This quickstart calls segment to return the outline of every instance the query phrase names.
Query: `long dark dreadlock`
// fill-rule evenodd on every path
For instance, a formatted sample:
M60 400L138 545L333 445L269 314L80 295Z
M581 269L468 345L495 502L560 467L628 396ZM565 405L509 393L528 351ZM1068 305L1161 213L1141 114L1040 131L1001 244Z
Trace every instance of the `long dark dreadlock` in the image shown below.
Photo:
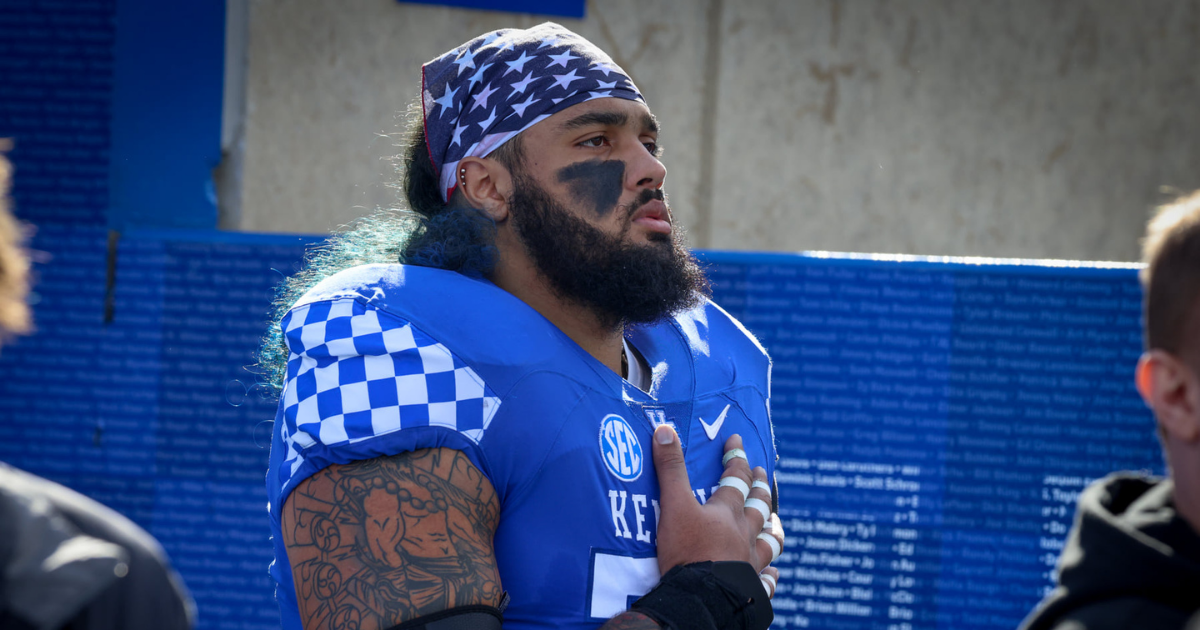
M270 324L258 351L258 369L264 386L275 396L283 389L288 353L279 323L292 305L312 287L331 275L358 265L396 262L456 271L472 277L489 277L494 265L496 252L494 245L495 224L482 213L461 202L456 194L448 203L441 200L437 171L429 157L419 103L410 108L410 122L402 143L402 152L395 160L403 194L402 208L380 209L308 250L301 270L280 283L272 303ZM519 135L489 155L511 170L519 166L523 158Z

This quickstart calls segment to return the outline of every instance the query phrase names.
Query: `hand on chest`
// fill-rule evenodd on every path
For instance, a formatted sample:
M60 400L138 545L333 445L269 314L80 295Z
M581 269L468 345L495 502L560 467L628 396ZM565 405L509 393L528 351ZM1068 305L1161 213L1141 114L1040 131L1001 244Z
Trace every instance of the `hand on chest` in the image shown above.
M671 424L681 437L694 497L703 504L717 487L723 468L724 442L734 434L741 434L751 466L767 466L767 450L757 428L737 401L728 396L717 395L684 403L650 404L628 403L629 413L614 413L602 417L594 463L611 516L614 535L619 538L653 544L659 512L659 490L653 463L653 429L660 424Z

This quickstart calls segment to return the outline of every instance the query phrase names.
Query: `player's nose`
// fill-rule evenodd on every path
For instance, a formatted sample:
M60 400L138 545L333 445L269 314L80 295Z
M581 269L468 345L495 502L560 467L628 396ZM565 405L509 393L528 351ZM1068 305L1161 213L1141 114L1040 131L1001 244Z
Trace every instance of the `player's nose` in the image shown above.
M662 187L667 173L665 165L639 142L628 158L627 180L626 184L630 188L636 190L644 188L657 189Z

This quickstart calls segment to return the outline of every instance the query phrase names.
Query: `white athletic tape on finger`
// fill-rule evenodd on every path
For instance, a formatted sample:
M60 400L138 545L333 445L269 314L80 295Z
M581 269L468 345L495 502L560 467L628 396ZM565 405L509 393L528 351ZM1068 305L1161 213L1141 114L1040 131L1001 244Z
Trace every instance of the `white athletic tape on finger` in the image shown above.
M770 508L768 504L760 499L756 498L750 498L745 501L745 508L749 509L752 508L758 511L762 516L764 520L764 525L770 522Z
M722 465L725 466L734 458L741 458L748 461L745 451L739 448L735 448L725 453L722 460Z
M764 481L755 479L752 485L753 488L759 488L765 490L768 494L770 496L772 492L771 486Z
M781 545L778 539L772 535L764 533L760 533L757 537L758 539L763 540L771 547L772 553L772 558L771 562L777 560L781 552Z
M764 522L761 532L769 534L773 532L773 524L769 519Z
M743 502L747 500L749 493L749 485L741 479L735 476L731 476L727 477L722 477L719 482L719 486L726 486L733 487L740 491L743 496Z
M773 597L777 587L775 577L765 573L760 575L760 580L769 594L769 597Z

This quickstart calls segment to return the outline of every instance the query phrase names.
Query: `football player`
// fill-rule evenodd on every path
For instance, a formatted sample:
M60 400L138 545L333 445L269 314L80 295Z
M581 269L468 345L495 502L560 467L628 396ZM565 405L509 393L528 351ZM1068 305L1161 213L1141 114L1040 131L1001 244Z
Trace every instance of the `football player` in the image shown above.
M629 76L589 41L549 22L527 30L507 29L484 34L424 64L421 105L404 156L404 189L415 224L381 217L337 238L284 288L276 354L281 392L267 481L277 562L272 567L285 628L494 627L520 628L765 628L784 535L773 507L775 454L768 408L770 360L762 347L735 319L706 298L708 286L674 222L663 191L666 169L659 159L659 124Z

